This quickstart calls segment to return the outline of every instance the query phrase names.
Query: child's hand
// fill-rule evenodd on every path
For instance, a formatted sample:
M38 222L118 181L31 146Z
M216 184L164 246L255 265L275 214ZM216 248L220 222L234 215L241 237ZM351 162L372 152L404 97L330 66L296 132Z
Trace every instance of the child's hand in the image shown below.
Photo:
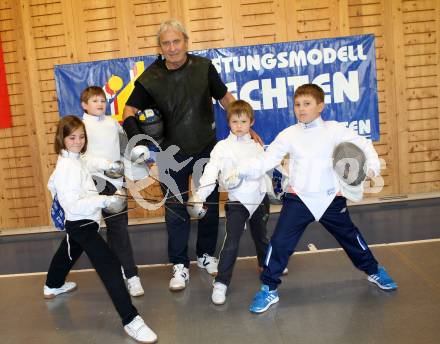
M223 187L227 190L231 190L236 188L240 186L243 180L243 179L240 175L237 169L233 169L227 173L223 181Z
M107 213L115 214L119 213L125 210L127 206L127 197L125 189L121 189L123 190L117 190L115 194L112 196L106 196L106 198L104 202L104 211L109 212Z
M203 207L203 202L197 194L195 193L188 199L187 206L187 211L190 216L194 218L200 219L204 217L207 211L207 209Z
M104 206L105 208L110 207L113 205L117 204L119 201L119 197L115 196L106 196L105 200L104 201Z
M373 170L369 169L368 170L366 174L366 179L371 179L375 177L375 174Z
M199 204L203 205L203 201L204 202L196 192L190 197L190 198L193 203Z
M252 129L250 129L249 133L251 137L254 141L262 146L264 146L264 143L260 136Z

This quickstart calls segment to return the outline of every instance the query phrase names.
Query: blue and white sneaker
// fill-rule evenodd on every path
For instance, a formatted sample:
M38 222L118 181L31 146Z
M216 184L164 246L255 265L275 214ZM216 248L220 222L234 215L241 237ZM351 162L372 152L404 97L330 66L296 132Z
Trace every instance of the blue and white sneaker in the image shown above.
M378 268L378 273L374 274L368 276L368 281L369 281L376 284L380 288L389 291L397 289L397 285L390 276L389 276L384 267L380 266Z
M274 290L269 290L269 286L262 284L260 290L256 294L249 309L250 312L255 313L262 313L266 311L269 307L279 301L278 293L276 289Z

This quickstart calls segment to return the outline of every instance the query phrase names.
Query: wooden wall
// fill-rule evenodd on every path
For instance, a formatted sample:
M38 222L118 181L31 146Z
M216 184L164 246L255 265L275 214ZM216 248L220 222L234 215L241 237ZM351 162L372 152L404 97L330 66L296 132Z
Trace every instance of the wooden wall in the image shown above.
M19 228L22 233L36 227L49 225L48 213L50 197L46 190L46 183L56 160L52 150L54 128L58 118L53 65L152 54L157 53L156 32L160 22L173 17L183 21L189 32L191 49L234 46L372 33L376 35L376 46L381 138L375 145L380 155L387 163L383 174L385 185L379 196L438 192L440 188L439 134L440 122L439 86L440 82L440 0L0 0L0 33L3 47L13 120L13 128L0 130L0 234ZM139 211L131 214L132 218L160 215L161 211L152 213Z

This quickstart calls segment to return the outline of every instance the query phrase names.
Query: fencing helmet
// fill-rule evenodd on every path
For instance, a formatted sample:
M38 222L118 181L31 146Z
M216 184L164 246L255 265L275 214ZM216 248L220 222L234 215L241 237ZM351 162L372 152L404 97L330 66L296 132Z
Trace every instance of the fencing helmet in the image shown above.
M135 116L138 122L141 133L147 135L155 140L159 145L163 141L164 137L164 124L160 112L156 109L147 109L142 111L137 112Z
M348 142L342 142L336 146L333 152L333 168L340 182L342 194L347 198L353 201L358 201L362 199L363 189L362 184L366 177L366 158L364 152L359 147L352 143Z

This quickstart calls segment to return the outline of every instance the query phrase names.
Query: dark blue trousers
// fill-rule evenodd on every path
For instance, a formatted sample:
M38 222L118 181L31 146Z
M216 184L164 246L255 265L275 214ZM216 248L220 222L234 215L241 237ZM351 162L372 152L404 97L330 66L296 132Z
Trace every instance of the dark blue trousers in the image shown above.
M276 289L277 285L281 283L280 277L285 267L287 266L289 258L293 253L298 242L306 228L310 223L315 221L314 217L307 207L297 195L290 194L286 194L277 224L270 242L265 262L265 268L260 278L263 283L269 286L271 290ZM353 223L350 218L345 197L337 196L327 209L319 221L338 242L356 267L368 274L372 274L377 273L377 262L357 227Z
M238 255L240 240L244 230L246 222L249 219L249 227L250 232L255 245L258 262L258 266L263 266L268 244L266 225L268 221L270 212L270 205L268 197L266 195L261 204L255 211L250 218L249 217L249 212L245 206L239 202L228 202L225 204L226 218L226 232L222 248L219 255L218 272L214 282L219 282L229 286L231 280L234 267Z
M162 190L169 200L165 204L165 220L168 233L168 249L169 261L173 264L183 264L189 268L188 247L188 243L190 231L190 218L186 210L186 205L179 203L176 198L172 198L173 195L172 190L162 183ZM165 180L168 176L174 180L178 188L184 202L188 201L189 180L190 176L195 176L194 170L198 170L198 175L195 182L197 188L201 172L200 166L207 163L215 141L201 152L193 156L187 155L179 152L173 156L177 163L183 162L189 158L192 158L190 162L177 171L172 169L164 163L158 162L158 167L160 174L161 181ZM198 227L196 249L197 256L201 257L206 253L213 257L215 252L217 241L219 218L219 209L218 205L219 198L218 185L206 200L206 202L218 203L209 205L206 215L202 219L198 220Z

